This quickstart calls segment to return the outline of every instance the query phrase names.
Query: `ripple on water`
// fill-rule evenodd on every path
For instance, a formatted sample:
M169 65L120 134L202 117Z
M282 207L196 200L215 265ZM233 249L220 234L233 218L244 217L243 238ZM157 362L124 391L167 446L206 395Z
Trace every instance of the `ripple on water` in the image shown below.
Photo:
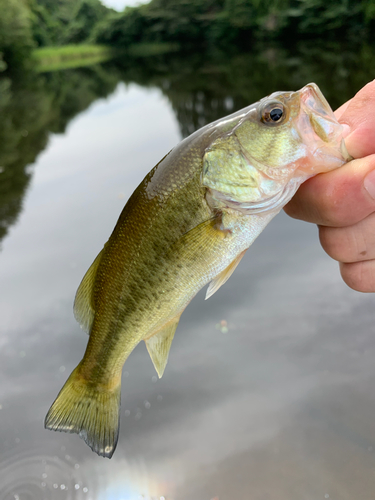
M54 456L49 456L38 454L32 451L9 454L0 462L0 499L9 500L79 500L83 499L88 500L88 486L81 469L74 459L66 455L64 459Z

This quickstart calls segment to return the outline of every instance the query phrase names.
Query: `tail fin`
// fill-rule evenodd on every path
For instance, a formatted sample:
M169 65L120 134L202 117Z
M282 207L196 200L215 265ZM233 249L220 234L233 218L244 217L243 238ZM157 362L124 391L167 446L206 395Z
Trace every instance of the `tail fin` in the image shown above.
M45 428L52 430L79 434L93 451L104 457L111 458L118 442L121 386L121 381L114 387L105 388L90 383L81 377L78 371L79 365L72 373L58 395L48 412L45 421Z

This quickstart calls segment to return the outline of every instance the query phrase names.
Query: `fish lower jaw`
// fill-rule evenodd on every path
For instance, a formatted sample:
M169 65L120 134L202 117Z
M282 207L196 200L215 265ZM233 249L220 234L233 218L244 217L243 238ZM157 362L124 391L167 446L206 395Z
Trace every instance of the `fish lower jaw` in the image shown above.
M209 205L216 208L228 208L239 212L243 215L250 215L268 212L279 212L285 204L291 199L304 179L297 178L293 178L277 193L269 197L256 202L240 202L230 199L224 194L211 189L207 193L206 198Z
M342 141L340 150L333 150L330 148L320 148L315 151L309 161L299 167L295 172L295 176L300 179L300 184L313 176L331 171L341 167L349 161L353 159L347 151L344 141Z
M312 170L314 175L318 173L322 173L327 172L333 170L342 166L349 161L353 159L347 150L344 139L341 139L340 146L333 147L327 146L319 147L314 154L315 162L313 162L313 166ZM314 167L314 163L318 162L318 168Z
M346 140L342 139L340 147L340 151L342 156L346 162L353 160L353 158L348 152L346 146L345 141Z

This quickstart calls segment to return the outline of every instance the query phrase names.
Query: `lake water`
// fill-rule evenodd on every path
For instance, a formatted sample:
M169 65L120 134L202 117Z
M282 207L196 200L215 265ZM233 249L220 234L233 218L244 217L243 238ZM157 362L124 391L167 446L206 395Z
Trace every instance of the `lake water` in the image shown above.
M188 61L164 57L134 61L36 76L25 75L19 80L0 79L0 195L0 227L2 239L0 258L0 498L8 500L55 499L120 500L374 500L375 494L375 365L374 296L356 293L345 286L339 275L338 266L320 248L316 227L279 215L258 238L226 285L206 302L202 290L182 315L163 378L158 380L144 344L138 346L125 364L122 383L121 427L118 447L111 461L96 456L78 436L44 430L42 420L68 375L82 357L88 339L73 318L72 308L75 292L83 275L109 235L125 203L142 178L181 138L205 123L229 113L275 90L298 88L312 80L319 84L334 107L340 104L374 76L366 62L372 60L371 49L364 47L355 60L338 51L319 54L303 47L294 56L270 49L256 56L242 55L202 62L197 55Z

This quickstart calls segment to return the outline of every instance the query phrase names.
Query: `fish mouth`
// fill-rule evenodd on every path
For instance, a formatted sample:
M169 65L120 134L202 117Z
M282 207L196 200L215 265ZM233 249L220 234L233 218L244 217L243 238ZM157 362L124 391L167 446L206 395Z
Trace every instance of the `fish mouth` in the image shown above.
M329 104L320 90L318 86L314 83L310 83L300 90L300 99L301 113L299 119L299 127L303 136L303 142L306 144L307 148L318 161L315 165L321 165L318 169L315 168L311 174L315 174L325 172L341 166L348 161L352 159L347 150L343 136L343 127L336 118Z
M314 83L310 83L300 90L300 102L303 110L309 120L309 124L318 138L325 143L329 144L338 143L342 136L342 126L337 120L329 104L320 90L318 86Z

